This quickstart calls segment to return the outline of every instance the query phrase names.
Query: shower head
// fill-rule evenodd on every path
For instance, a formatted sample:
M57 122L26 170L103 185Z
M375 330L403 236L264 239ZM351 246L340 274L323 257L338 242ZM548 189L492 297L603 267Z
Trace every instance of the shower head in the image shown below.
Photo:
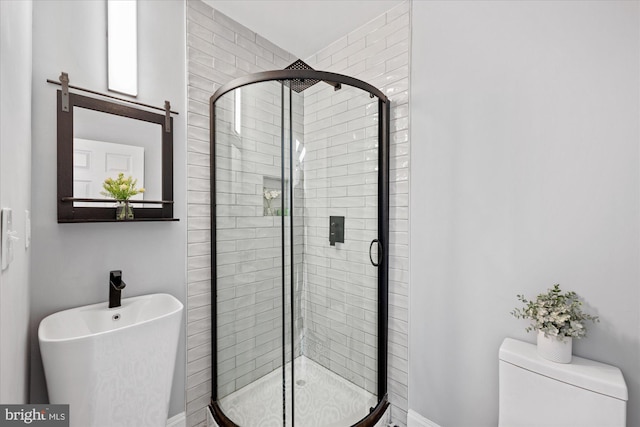
M288 86L290 85L292 90L299 93L312 86L319 82L321 80L313 79L293 79L289 80L284 83ZM304 62L299 59L285 68L285 69L292 70L312 70L314 69ZM341 87L339 83L331 82L327 82L336 89L334 90L339 90Z
M292 90L299 93L308 88L314 85L320 81L316 79L294 79L288 81L284 84L290 85ZM300 70L312 70L314 69L304 62L299 59L285 68L285 69Z

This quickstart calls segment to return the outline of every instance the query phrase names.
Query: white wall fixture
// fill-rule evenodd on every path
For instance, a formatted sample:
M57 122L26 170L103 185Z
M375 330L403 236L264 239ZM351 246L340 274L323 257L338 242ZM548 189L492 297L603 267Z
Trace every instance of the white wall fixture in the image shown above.
M8 208L2 208L1 213L1 248L0 246L1 254L1 265L2 271L6 269L13 259L13 244L18 240L17 231L13 231L12 218L12 209Z
M108 89L114 91L128 95L137 96L138 89L137 84L137 0L107 0L107 23L108 45Z

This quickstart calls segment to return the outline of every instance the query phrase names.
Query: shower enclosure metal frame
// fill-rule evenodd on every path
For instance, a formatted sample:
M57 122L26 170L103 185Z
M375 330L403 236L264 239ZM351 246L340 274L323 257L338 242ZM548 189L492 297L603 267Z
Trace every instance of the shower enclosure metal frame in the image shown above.
M256 83L271 81L306 80L318 80L334 86L335 90L339 90L342 84L358 88L378 98L378 237L371 242L370 251L374 243L378 243L378 264L371 261L378 269L378 313L377 336L378 340L377 403L376 407L371 409L370 413L352 427L373 427L382 416L389 405L387 391L388 311L389 243L389 146L390 101L382 91L367 83L349 76L329 72L312 70L285 69L256 73L238 78L218 88L210 99L210 182L211 212L211 311L212 321L211 332L212 394L209 408L215 420L222 427L238 426L226 416L218 403L217 370L217 306L216 302L217 288L217 278L214 272L217 264L216 239L216 196L215 101L230 91Z

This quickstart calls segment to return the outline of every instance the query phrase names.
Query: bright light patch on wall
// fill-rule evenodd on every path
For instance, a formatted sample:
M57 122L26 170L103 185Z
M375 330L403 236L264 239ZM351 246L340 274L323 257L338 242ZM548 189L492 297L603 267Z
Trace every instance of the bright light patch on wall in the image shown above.
M108 59L108 90L134 96L138 95L137 78L137 0L107 0Z
M241 101L242 103L241 94L241 89L239 88L234 91L235 98L234 119L234 128L236 133L239 134L241 133L241 106L242 108Z

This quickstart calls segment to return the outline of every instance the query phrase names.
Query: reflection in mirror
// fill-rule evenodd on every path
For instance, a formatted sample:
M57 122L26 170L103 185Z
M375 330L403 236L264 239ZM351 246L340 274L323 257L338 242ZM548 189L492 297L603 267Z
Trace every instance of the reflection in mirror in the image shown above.
M134 221L178 221L173 215L173 119L167 101L165 115L121 104L69 92L67 100L59 89L57 93L58 147L57 161L58 167L58 223L87 222L116 222L116 202L104 194L103 184L107 178L116 179L120 173L137 180L136 189L145 188L144 193L133 197ZM142 105L152 109L157 107Z
M106 178L115 179L119 173L123 173L137 181L137 188L144 188L144 148L131 145L110 143L101 141L74 138L73 181L73 198L92 198L96 199L104 197L102 184ZM92 204L83 202L74 202L74 206L85 207L93 206ZM143 192L131 197L131 200L143 200ZM109 207L108 203L94 204L94 206Z
M156 124L91 110L75 106L74 110L73 183L73 198L109 198L101 194L102 184L107 177L116 179L120 172L137 180L137 188L144 187L146 192L132 197L131 200L162 200L162 165L161 158L162 152L160 127ZM114 204L100 203L73 202L75 207L110 207ZM149 208L161 208L161 205L144 205ZM133 207L143 207L140 203Z

